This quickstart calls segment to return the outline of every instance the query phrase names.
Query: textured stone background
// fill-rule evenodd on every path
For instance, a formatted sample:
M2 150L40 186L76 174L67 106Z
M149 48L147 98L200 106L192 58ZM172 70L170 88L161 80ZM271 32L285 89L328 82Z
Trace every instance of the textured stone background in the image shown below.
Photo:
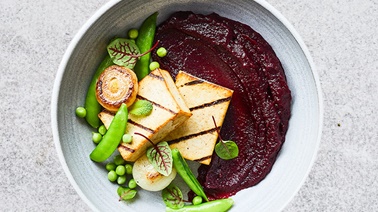
M319 73L324 95L325 116L323 136L316 161L305 183L284 211L378 211L378 150L377 146L378 138L378 26L378 3L374 0L340 0L336 1L288 0L269 0L268 2L278 9L295 27L310 50ZM88 211L89 209L76 193L68 181L59 162L53 142L50 124L50 102L54 78L60 61L70 41L78 30L95 11L108 1L104 0L63 1L53 0L0 0L0 7L0 109L0 119L2 123L0 129L0 211Z

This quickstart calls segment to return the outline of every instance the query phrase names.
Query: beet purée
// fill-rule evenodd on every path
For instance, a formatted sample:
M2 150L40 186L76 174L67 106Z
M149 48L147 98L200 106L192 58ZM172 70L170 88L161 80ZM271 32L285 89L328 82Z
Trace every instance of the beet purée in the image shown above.
M290 115L291 93L287 85L285 74L280 62L270 45L256 32L247 25L222 17L214 13L209 15L201 15L190 12L176 12L166 21L158 27L155 39L160 41L159 46L164 46L168 51L167 56L160 58L154 52L153 59L159 62L161 67L167 70L175 77L180 69L198 77L234 90L234 93L221 132L222 137L237 142L239 149L239 156L232 160L222 160L214 153L210 165L200 165L198 179L203 186L206 193L210 199L216 199L228 197L243 189L257 184L268 174L284 141Z

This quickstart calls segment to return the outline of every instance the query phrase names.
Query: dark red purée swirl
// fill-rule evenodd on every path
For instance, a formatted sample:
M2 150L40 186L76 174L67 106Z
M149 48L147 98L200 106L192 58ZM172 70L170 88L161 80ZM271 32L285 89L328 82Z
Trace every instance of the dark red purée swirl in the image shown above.
M211 199L228 197L243 189L257 184L268 174L284 141L290 115L291 93L287 85L285 74L280 62L269 44L256 32L247 25L222 17L216 14L204 15L193 14L192 12L176 12L168 20L158 27L156 40L160 40L160 46L164 46L168 51L168 56L160 58L153 54L153 59L159 62L162 68L168 70L175 77L180 69L199 77L234 90L232 99L221 133L222 138L235 141L239 147L239 156L232 160L222 160L214 154L210 166L203 165L198 169L199 174L198 179Z

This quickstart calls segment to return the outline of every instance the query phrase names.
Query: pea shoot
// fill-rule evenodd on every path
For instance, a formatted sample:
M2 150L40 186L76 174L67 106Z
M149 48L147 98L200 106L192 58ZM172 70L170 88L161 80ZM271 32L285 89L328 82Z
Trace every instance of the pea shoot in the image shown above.
M221 138L220 134L219 129L217 126L214 116L212 116L213 121L216 129L217 129L218 136L220 141L215 145L215 151L218 156L222 159L225 160L229 160L233 159L237 157L239 153L239 150L237 144L233 141L229 140L225 141Z

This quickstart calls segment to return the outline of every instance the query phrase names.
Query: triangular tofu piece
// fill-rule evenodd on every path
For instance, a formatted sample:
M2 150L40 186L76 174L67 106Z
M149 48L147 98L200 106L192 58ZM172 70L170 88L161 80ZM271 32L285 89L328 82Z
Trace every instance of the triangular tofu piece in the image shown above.
M179 127L170 133L164 140L168 142L171 148L178 148L183 157L189 160L197 161L208 166L210 162L218 136L212 117L214 117L217 125L220 129L222 125L230 102L232 97L233 91L229 89L198 78L187 73L180 71L176 77L176 85L184 100L192 113L192 116Z
M131 144L121 143L118 149L123 158L128 161L135 161L152 145L143 136L133 134L136 132L142 134L155 143L160 141L190 117L191 113L181 96L172 78L168 72L157 68L139 82L139 88L137 98L149 101L153 104L153 111L147 116L136 116L129 114L126 132L134 137ZM106 111L103 111L98 115L106 127L110 125L113 115Z

